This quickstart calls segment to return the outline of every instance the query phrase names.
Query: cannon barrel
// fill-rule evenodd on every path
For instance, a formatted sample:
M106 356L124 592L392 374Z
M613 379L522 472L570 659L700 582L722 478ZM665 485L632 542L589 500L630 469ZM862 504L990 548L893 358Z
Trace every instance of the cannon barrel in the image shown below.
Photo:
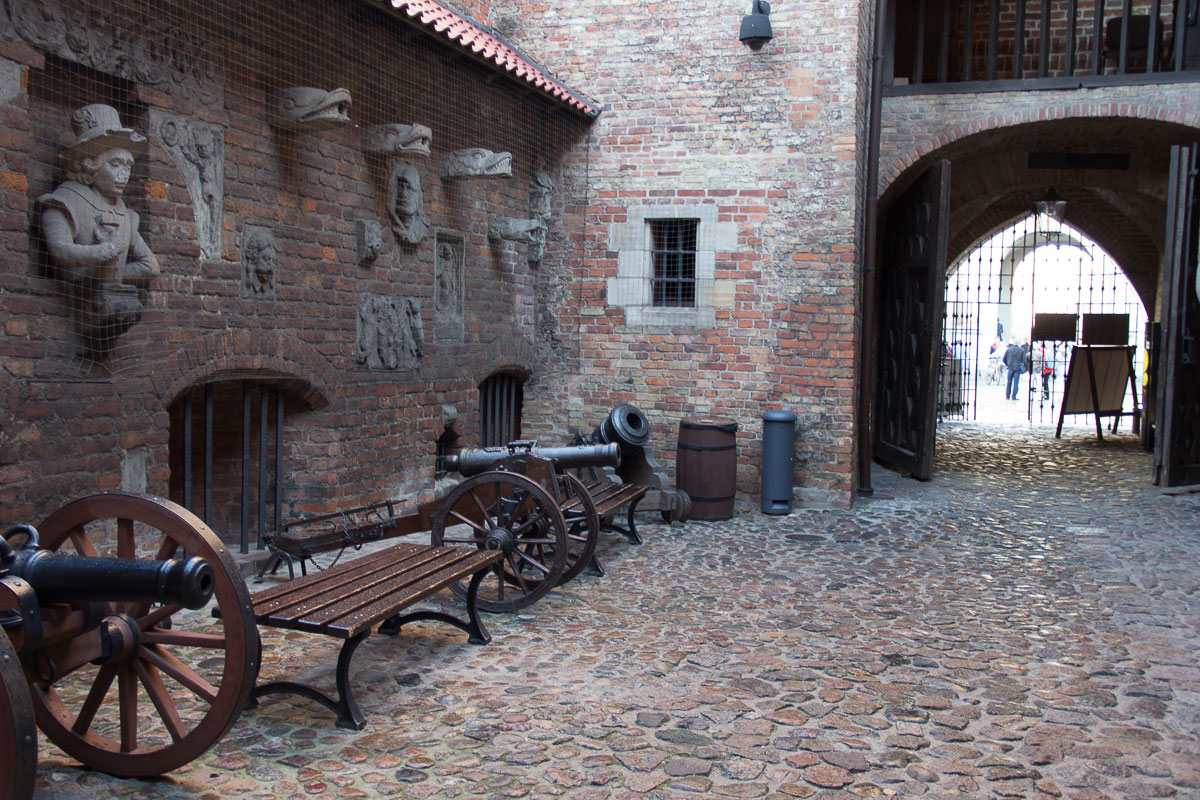
M446 456L443 463L447 470L469 477L487 471L502 461L511 457L527 455L553 461L557 468L564 469L611 466L618 466L622 457L619 445L612 443L561 447L515 446L511 444L505 447L465 449L454 455Z
M617 443L624 456L636 449L645 446L650 438L650 427L646 416L636 407L630 404L620 404L614 408L605 419L594 430L589 440L595 443Z
M7 574L27 581L41 603L111 602L159 603L197 609L206 605L212 596L215 586L214 570L206 559L195 555L186 559L152 560L93 557L62 554L40 549L26 549L18 552L7 566Z

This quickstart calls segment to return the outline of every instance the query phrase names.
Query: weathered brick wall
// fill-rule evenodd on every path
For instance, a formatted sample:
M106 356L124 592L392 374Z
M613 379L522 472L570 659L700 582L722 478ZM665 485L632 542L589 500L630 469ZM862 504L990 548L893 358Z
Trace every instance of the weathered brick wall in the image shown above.
M541 325L544 275L556 272L580 216L558 166L568 145L583 136L588 120L514 80L501 79L457 51L362 3L97 2L76 9L91 23L92 51L65 55L60 43L37 43L0 11L0 270L3 335L0 346L0 502L6 522L35 521L71 498L100 489L137 488L178 496L183 395L207 382L218 382L217 484L225 488L240 470L240 380L284 390L284 516L388 498L428 497L433 484L435 441L450 417L466 444L476 432L478 382L503 367L536 374L537 353L561 347L554 327ZM61 181L59 142L74 109L96 101L116 106L126 124L150 135L124 198L141 216L141 231L163 270L141 294L145 314L101 364L88 367L77 357L66 288L40 255L34 201ZM205 255L187 182L166 141L165 121L216 131L224 154L213 166L223 180L224 204L215 251ZM360 298L369 294L398 298L418 308L420 356L394 369L363 364L355 355ZM268 114L275 90L288 86L346 87L353 96L352 124L317 132L286 133ZM529 182L542 169L566 186L556 194L545 258L537 268L528 263L526 244L488 239L488 216L529 217ZM465 322L462 337L438 333L433 306L435 231L458 233L465 241ZM401 158L417 166L423 188L429 235L415 247L401 244L390 229L386 207L389 166ZM163 42L157 21L187 32L174 81L162 70L130 75L98 56L105 44ZM432 157L366 155L360 125L417 122L432 129ZM513 153L512 178L458 181L438 177L437 158L468 146ZM241 255L249 226L272 230L277 254L273 295L246 296ZM382 248L374 262L359 264L355 228L361 219L382 225ZM218 530L236 528L237 491L218 493Z
M615 403L632 402L647 413L654 429L654 451L660 463L673 466L679 419L712 412L739 422L739 488L757 499L762 411L780 406L798 413L796 481L803 499L848 503L852 484L857 292L855 221L866 68L860 30L865 16L862 2L779 2L770 16L776 38L757 54L737 41L739 22L750 6L709 1L633 6L595 2L543 5L510 1L493 3L492 19L535 58L556 68L558 76L604 106L587 142L568 163L586 174L589 193L572 273L562 277L573 306L559 313L559 323L578 347L578 372L542 370L542 398L555 406L565 398L570 426L590 430ZM702 327L646 327L629 324L625 310L609 298L609 282L617 274L619 257L610 240L610 227L627 221L630 207L716 206L717 224L733 226L733 245L715 253L715 323ZM552 378L571 390L551 392L544 382Z

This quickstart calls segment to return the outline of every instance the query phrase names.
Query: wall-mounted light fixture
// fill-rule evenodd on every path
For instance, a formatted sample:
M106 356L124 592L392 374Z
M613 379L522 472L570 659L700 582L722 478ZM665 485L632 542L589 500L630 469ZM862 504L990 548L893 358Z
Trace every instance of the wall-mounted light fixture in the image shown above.
M744 16L741 23L739 39L753 51L757 52L768 42L772 39L773 35L769 18L770 6L766 0L752 0L751 13Z
M1034 203L1036 214L1043 214L1058 222L1063 220L1067 206L1067 200L1057 194L1052 186L1043 197Z

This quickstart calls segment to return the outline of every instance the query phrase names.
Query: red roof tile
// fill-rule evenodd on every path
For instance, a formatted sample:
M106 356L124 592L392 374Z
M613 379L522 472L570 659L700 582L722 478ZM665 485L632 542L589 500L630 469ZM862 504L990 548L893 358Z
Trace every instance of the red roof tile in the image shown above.
M511 46L471 21L433 0L390 0L392 6L418 21L424 26L471 51L485 60L492 62L557 99L590 116L595 116L600 112L592 103L544 73L537 65L525 58Z

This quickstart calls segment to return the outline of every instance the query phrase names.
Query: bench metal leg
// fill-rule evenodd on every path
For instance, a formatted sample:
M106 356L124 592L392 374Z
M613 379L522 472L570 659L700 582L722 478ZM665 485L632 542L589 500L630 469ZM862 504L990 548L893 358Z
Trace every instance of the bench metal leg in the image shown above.
M311 686L290 681L276 681L257 685L250 695L248 707L254 707L257 703L258 698L266 695L286 693L297 694L314 701L333 711L337 716L337 727L361 731L365 726L365 719L354 698L349 677L349 670L352 657L356 649L369 635L368 631L345 640L340 650L336 670L336 684L338 695L336 699Z
M286 563L289 574L289 579L294 579L294 567L295 559L288 553L278 550L271 549L269 556L256 576L256 580L260 581L269 571L271 575L274 575L282 564ZM300 560L302 571L304 568L303 559Z
M383 621L379 627L379 632L388 635L397 635L405 623L422 620L432 620L447 623L468 633L470 644L485 645L491 642L491 637L480 618L476 602L479 587L491 567L476 571L468 586L466 601L468 613L468 621L446 613L429 610L418 611L405 614L396 614Z
M629 504L626 516L626 525L623 527L611 522L603 526L618 532L624 535L630 543L637 545L643 544L643 540L637 530L634 516L637 506L645 495L643 494L635 499Z

